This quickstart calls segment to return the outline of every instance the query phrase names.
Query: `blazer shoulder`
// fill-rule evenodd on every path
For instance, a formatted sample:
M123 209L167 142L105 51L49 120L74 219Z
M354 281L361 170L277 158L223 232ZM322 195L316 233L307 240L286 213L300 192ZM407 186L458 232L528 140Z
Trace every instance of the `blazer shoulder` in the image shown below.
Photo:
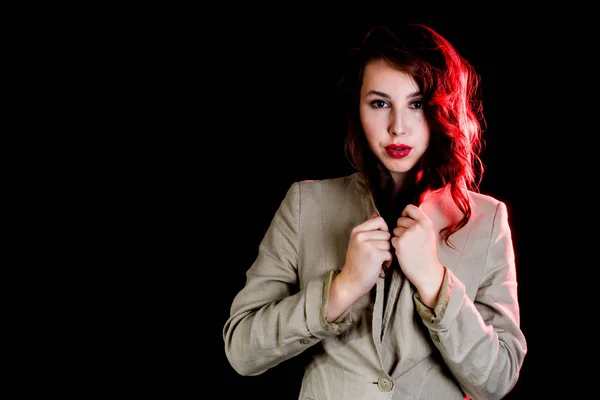
M297 193L301 204L306 204L315 205L319 207L323 207L327 205L345 203L354 201L358 199L358 195L355 177L351 176L346 176L322 179L314 180L304 180L295 182L294 185L297 186Z
M298 185L303 189L310 190L310 189L329 190L342 190L346 189L355 185L356 181L355 173L352 175L321 179L309 179L297 181Z
M483 206L487 205L492 207L496 207L501 201L501 200L493 196L483 193L481 193L469 191L469 195L474 203L476 204L474 205L479 205Z
M502 200L496 197L492 196L488 194L473 192L469 192L474 212L480 215L490 215L492 216L496 214L499 208L506 210L506 203Z

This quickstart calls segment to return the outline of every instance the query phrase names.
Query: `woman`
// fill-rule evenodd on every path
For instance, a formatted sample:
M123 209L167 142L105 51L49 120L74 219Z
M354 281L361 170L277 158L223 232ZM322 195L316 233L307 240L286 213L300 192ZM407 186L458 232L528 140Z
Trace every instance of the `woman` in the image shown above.
M477 191L484 170L479 155L484 124L476 72L448 41L425 25L412 24L395 33L383 26L371 30L356 53L342 86L348 96L349 124L346 151L356 173L346 177L294 183L289 189L259 247L258 257L248 271L245 287L235 296L223 333L226 354L233 368L241 375L257 375L301 353L311 351L300 391L300 399L500 399L515 386L527 349L525 337L520 329L515 259L505 203Z

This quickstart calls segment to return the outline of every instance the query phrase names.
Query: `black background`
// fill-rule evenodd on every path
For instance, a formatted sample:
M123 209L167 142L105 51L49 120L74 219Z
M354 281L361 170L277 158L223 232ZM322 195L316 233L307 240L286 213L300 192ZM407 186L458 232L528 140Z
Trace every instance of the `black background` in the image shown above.
M224 3L152 4L88 8L33 8L9 29L9 41L24 57L7 55L7 61L24 67L21 76L6 75L9 82L21 86L19 97L9 96L10 105L19 107L21 97L32 101L38 108L18 107L24 111L18 130L36 159L30 175L18 180L34 194L5 190L28 200L22 213L6 207L7 215L22 219L19 227L48 243L25 242L21 256L40 255L40 263L23 263L24 283L36 297L18 287L16 301L30 300L32 307L18 313L28 325L6 324L24 334L22 344L6 341L19 355L6 365L20 379L18 388L80 398L88 395L226 399L250 398L296 400L300 386L302 357L285 362L260 376L240 377L226 361L222 332L234 296L244 285L245 273L255 259L260 241L289 186L297 180L337 177L352 172L343 154L345 118L337 104L336 86L346 53L374 24L426 23L450 40L481 74L488 129L483 136L488 145L483 155L487 170L481 190L507 203L516 253L522 328L529 344L520 379L509 399L588 398L587 392L597 392L595 370L597 295L596 183L597 91L597 12L574 2L524 8L525 3L423 4L382 2L367 4L232 4ZM18 168L29 169L29 158L9 164L7 178ZM8 229L9 238L23 239L19 232ZM27 44L16 41L21 34L32 40Z
M287 189L294 181L340 176L352 172L343 155L343 140L345 133L345 117L337 103L336 86L347 49L356 44L373 23L424 22L450 40L480 73L488 129L483 136L487 144L483 156L487 170L480 190L506 202L513 231L521 306L521 325L529 344L529 351L518 384L508 398L529 398L536 390L535 370L543 366L539 356L542 328L536 318L538 291L535 278L540 272L536 257L539 247L533 244L538 230L535 210L539 200L535 179L538 157L536 144L529 142L538 117L533 115L528 93L537 82L525 79L527 74L541 68L519 35L508 37L488 18L479 20L435 19L419 17L393 20L388 18L347 20L341 17L337 20L290 22L281 19L276 23L261 22L226 29L230 42L223 45L217 58L219 89L207 99L219 110L220 123L204 134L219 138L214 148L208 151L221 158L227 173L218 192L205 194L218 196L231 209L219 219L231 231L232 247L226 250L223 281L219 288L215 337L227 318L231 301L245 281L245 272L257 254L257 247ZM291 360L260 376L240 377L229 365L223 353L219 365L225 390L219 398L297 399L302 373L299 360Z
M352 172L343 154L346 119L338 104L336 87L347 49L357 44L371 25L423 22L445 36L480 73L487 124L483 157L487 169L480 190L507 203L515 248L521 310L521 325L530 347L517 385L507 399L543 398L574 390L571 377L580 373L563 360L572 353L565 332L577 318L564 310L572 296L565 275L559 275L569 244L575 240L567 231L557 232L556 220L571 199L571 192L556 182L558 175L570 169L576 158L566 147L557 154L556 143L568 143L573 121L562 114L572 109L570 95L574 86L564 74L561 52L565 43L577 44L578 33L565 36L565 29L551 20L510 12L496 14L493 10L473 14L431 13L431 9L414 11L380 10L379 16L355 14L346 16L313 12L275 11L275 18L255 9L256 17L244 18L244 10L236 9L238 19L220 18L213 24L208 13L190 29L178 27L180 41L174 40L172 52L182 65L182 77L173 69L173 84L183 96L172 99L177 109L171 128L177 139L168 160L174 160L173 175L163 177L172 191L172 215L184 229L172 232L176 250L169 264L181 267L171 289L187 304L164 310L176 331L178 326L188 331L194 351L182 343L171 344L183 361L172 368L180 373L173 386L190 385L192 391L216 390L215 398L297 399L302 374L301 359L287 361L257 377L241 377L230 366L225 358L222 331L233 298L245 283L245 272L255 259L259 243L289 186L297 180L337 177ZM566 228L570 221L562 218L561 227Z

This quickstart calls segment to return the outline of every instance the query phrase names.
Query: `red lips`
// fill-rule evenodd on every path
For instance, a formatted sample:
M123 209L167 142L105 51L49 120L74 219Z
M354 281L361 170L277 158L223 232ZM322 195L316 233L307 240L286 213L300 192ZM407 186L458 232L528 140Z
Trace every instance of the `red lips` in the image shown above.
M404 157L408 156L412 149L412 147L407 145L401 144L391 144L385 147L386 151L387 154L392 157L398 159L404 158Z

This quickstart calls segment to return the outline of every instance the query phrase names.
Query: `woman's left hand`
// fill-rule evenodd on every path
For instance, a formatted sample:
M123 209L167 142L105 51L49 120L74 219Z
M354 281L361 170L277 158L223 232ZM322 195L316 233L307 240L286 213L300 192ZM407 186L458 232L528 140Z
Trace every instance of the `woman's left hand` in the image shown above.
M437 250L437 238L431 220L419 207L410 204L405 207L397 221L397 226L393 231L391 243L394 248L400 267L406 276L416 288L425 304L431 308L435 306L445 271L439 260Z

